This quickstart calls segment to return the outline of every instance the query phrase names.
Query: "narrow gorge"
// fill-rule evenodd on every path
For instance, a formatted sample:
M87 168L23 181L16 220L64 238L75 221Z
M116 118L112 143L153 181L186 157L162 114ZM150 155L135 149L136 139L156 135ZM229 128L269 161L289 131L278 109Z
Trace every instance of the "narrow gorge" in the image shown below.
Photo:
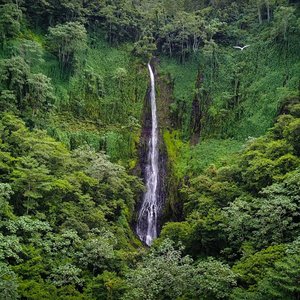
M150 107L150 111L146 115L142 137L144 138L144 143L145 145L144 150L141 155L141 159L146 158L144 163L141 164L143 177L146 187L138 213L138 219L136 227L136 232L141 241L150 246L155 238L157 238L159 229L159 223L163 208L164 200L164 196L162 192L163 184L162 172L164 168L161 162L162 162L160 150L160 136L158 124L158 117L155 86L155 77L154 70L149 62L148 67L151 85L150 86L150 93L147 99L151 103L146 105Z

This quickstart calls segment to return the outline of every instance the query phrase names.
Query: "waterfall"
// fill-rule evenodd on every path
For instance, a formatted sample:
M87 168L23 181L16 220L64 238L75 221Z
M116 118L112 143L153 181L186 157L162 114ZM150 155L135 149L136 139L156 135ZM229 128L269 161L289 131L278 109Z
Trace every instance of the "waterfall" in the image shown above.
M151 82L151 91L150 95L151 107L151 114L152 120L151 135L148 142L148 148L147 163L145 171L146 189L143 199L142 205L139 213L136 231L140 239L148 245L150 246L152 242L157 236L157 224L159 209L158 181L159 179L159 168L158 166L159 162L158 158L159 154L158 143L158 134L157 111L156 105L155 84L155 79L153 71L149 62L148 66Z

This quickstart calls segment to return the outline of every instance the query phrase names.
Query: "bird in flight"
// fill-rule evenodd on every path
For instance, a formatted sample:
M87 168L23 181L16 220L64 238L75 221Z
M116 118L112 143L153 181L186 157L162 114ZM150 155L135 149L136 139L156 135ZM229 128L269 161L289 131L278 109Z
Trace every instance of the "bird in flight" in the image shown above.
M242 51L246 48L250 46L251 45L246 45L242 47L238 46L235 46L232 48L239 49Z

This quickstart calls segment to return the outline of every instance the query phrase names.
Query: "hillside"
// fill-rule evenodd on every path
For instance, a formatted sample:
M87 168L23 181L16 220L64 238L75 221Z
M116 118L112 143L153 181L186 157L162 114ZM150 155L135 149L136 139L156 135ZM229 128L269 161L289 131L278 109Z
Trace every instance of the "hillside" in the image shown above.
M300 2L296 0L245 0L239 1L213 0L86 0L0 0L0 299L121 299L125 300L152 299L300 299L300 252ZM157 183L154 195L158 205L156 229L159 235L149 247L137 232L147 189ZM152 66L156 85L150 85L149 70ZM152 129L155 103L158 128ZM150 167L156 169L157 179L151 177Z

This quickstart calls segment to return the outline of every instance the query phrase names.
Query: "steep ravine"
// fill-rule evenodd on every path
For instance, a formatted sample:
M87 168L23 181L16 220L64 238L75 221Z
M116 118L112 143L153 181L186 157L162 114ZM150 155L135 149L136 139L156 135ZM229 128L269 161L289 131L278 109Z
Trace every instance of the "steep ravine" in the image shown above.
M172 131L172 121L170 115L170 105L172 101L173 90L172 85L167 76L159 74L158 69L159 60L155 59L152 59L151 64L155 77L158 132L158 162L159 178L157 191L160 205L157 226L157 234L158 236L164 223L171 220L180 220L182 208L178 191L178 182L174 177L172 171L172 162L168 160L167 148L164 139L164 133L167 131ZM138 147L139 159L137 166L135 170L135 174L141 177L146 187L146 168L148 163L149 141L151 137L152 125L151 111L150 94L150 78L149 81L149 85L144 102L144 106L142 118L142 129ZM137 204L135 209L136 217L133 222L132 226L136 230L138 222L139 213L144 199L144 194L140 194L138 198Z

